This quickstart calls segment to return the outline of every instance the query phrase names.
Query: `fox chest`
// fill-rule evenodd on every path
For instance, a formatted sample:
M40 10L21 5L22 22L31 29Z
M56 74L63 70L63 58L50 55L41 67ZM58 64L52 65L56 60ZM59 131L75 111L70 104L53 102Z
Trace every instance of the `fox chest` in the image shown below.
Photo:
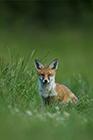
M44 88L42 88L40 89L40 93L39 94L44 98L50 97L57 96L57 94L55 90L55 89L48 87Z

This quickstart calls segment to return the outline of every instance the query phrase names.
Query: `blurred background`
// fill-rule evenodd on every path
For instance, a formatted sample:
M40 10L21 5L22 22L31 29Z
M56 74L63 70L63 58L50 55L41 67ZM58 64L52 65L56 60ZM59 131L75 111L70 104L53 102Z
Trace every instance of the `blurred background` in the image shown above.
M92 84L93 80L93 63L92 65L93 57L93 0L0 0L0 56L2 57L3 56L7 61L9 58L9 53L16 54L23 56L27 55L34 50L35 50L35 57L36 57L42 60L42 62L46 63L50 62L52 58L58 58L60 62L57 78L61 83L64 79L67 79L73 75L74 74L78 74L80 73L84 75Z

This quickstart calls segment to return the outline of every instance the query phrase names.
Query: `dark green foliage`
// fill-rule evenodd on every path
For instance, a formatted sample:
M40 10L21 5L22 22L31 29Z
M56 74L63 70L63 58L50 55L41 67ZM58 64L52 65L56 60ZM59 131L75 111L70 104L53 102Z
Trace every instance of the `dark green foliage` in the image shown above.
M15 0L1 0L0 3L0 12L1 18L0 16L0 21L3 21L4 24L10 26L14 26L15 22L18 22L23 24L30 25L34 23L38 25L39 24L42 26L47 27L51 25L57 24L58 25L61 23L59 22L64 23L60 26L67 24L69 25L70 23L73 24L86 24L86 25L92 22L93 24L93 0L55 0L19 0L21 1ZM87 21L88 19L88 23ZM2 25L2 22L1 23Z

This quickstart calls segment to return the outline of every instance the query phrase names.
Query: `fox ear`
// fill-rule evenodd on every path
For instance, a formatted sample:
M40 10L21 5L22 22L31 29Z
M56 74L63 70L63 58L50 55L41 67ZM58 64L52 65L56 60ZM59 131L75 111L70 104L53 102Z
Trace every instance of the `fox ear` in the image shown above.
M59 62L58 63L58 59L56 59L52 61L53 62L49 64L49 68L56 70L57 70Z
M41 62L37 59L35 59L35 66L37 70L41 70L39 69L44 68L44 65L40 63Z

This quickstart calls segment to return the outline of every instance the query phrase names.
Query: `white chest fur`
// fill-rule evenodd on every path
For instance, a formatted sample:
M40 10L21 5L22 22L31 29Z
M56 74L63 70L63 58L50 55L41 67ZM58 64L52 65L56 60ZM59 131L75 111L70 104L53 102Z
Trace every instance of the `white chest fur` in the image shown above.
M50 96L57 96L57 94L55 90L55 86L56 86L55 82L52 82L46 85L42 85L40 81L39 83L39 95L44 97L45 98L49 97Z

